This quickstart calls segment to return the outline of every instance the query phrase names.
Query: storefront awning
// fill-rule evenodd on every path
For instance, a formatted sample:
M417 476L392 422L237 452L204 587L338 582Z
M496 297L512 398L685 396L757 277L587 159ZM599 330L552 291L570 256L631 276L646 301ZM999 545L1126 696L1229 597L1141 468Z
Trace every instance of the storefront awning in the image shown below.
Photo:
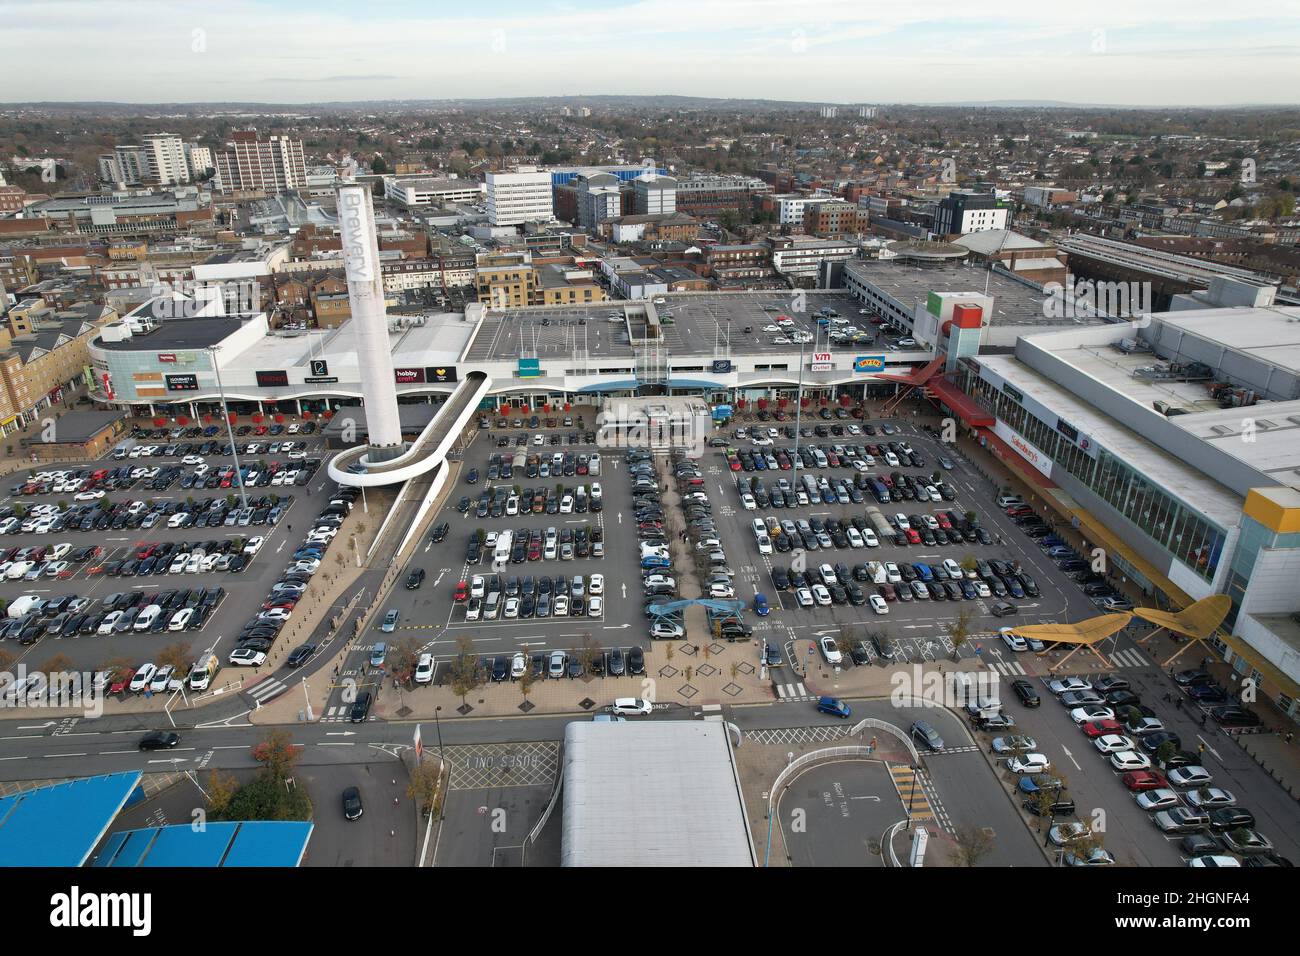
M973 427L991 428L995 423L994 416L978 404L956 385L936 375L926 385L942 402L957 413L964 422Z

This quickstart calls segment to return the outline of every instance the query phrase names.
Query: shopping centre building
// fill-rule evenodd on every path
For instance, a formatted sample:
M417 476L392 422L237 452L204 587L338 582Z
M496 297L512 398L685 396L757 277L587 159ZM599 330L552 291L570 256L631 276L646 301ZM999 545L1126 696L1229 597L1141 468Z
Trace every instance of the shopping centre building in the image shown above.
M1211 594L1226 593L1233 601L1222 630L1210 641L1241 677L1252 677L1281 710L1295 718L1300 677L1300 488L1300 309L1275 307L1266 293L1250 306L1221 307L1214 298L1232 299L1230 283L1206 296L1175 296L1173 310L1142 321L1021 336L1012 354L960 358L953 380L959 391L946 406L980 443L1019 474L1032 493L1102 553L1110 568L1138 586L1159 606L1181 608Z

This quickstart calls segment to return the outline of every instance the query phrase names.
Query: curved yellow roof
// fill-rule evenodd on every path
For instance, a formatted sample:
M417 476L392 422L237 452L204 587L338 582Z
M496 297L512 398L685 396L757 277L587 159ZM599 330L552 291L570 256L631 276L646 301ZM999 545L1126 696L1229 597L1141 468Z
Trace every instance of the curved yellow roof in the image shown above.
M1135 608L1134 614L1151 623L1194 639L1205 639L1212 635L1223 621L1231 608L1231 598L1225 594L1214 594L1202 599L1177 612L1170 612L1144 607Z
M1065 643L1086 646L1092 645L1112 636L1126 627L1134 616L1126 611L1093 617L1073 624L1053 623L1026 625L1010 628L1011 633L1026 638L1035 638L1046 643Z

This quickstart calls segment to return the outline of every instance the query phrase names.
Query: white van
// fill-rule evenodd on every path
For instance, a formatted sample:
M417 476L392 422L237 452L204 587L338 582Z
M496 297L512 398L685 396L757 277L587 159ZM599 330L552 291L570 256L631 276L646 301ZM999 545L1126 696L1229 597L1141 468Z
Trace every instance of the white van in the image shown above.
M600 465L601 461L599 453L592 453L588 460L588 471L589 475L595 477L600 475ZM598 497L593 494L593 498Z
M513 542L513 531L508 529L499 534L494 551L494 562L501 563L508 562L510 558Z
M23 595L9 604L7 610L8 617L12 619L20 619L33 610L40 608L44 603L44 599L36 595Z
M212 653L201 657L195 664L188 677L188 683L191 690L199 691L207 689L219 668L218 658Z

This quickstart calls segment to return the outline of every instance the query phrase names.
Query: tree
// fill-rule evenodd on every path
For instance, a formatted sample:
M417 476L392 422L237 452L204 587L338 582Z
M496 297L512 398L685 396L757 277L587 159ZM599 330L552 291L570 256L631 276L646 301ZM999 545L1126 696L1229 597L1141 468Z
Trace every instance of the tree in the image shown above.
M960 867L974 867L993 849L993 837L988 829L966 825L957 828L954 837L954 859Z
M46 675L70 670L75 666L73 661L65 654L61 652L55 654L43 663L41 669Z
M278 783L290 777L300 755L300 748L294 745L290 735L287 731L275 729L270 731L252 749L253 759L261 765L265 776Z
M404 637L394 646L390 666L390 671L393 677L403 683L408 683L412 678L420 657L420 646L414 637Z
M171 665L179 675L185 669L190 644L177 642L167 646L158 655L159 665Z
M209 773L207 792L207 808L212 814L217 815L223 814L229 807L239 788L237 779L231 774L215 769Z
M419 803L421 813L426 816L440 812L442 797L440 761L430 760L420 761L410 774L410 779L407 790L407 796Z
M517 681L518 687L525 701L528 699L529 694L536 679L533 668L530 661Z
M960 652L960 648L969 640L970 632L971 613L969 609L962 609L949 625L949 633L953 645L952 660L958 660Z
M473 648L472 640L463 636L458 642L458 652L449 667L450 684L455 694L461 697L463 706L467 695L482 685L483 675L481 663Z

